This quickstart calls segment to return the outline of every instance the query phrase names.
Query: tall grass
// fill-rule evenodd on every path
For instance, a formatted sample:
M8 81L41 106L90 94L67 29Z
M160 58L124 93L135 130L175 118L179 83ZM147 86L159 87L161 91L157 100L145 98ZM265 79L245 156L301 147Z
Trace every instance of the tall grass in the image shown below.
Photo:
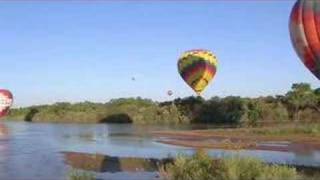
M200 151L191 157L189 157L182 155L178 156L174 163L164 166L160 167L160 173L163 179L170 180L279 180L292 180L299 179L295 168L288 167L284 166L272 165L268 165L264 163L260 160L253 158L244 158L237 156L230 157L226 157L220 160L212 160L204 151Z
M253 133L264 135L286 135L297 134L316 135L320 135L320 124L311 124L307 125L303 125L286 127L273 128L269 128L253 129L252 130Z

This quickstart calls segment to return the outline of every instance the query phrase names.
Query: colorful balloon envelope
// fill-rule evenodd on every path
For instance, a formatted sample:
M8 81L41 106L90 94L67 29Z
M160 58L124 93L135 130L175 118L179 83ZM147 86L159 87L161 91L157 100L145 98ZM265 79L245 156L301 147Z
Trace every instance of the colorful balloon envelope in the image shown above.
M298 0L295 4L292 10L290 20L290 24L289 26L291 39L294 47L298 55L306 67L320 80L320 0Z
M10 107L12 106L13 100L13 96L11 92L7 90L1 89L0 90L0 118L6 116L9 111Z
M207 50L203 50L202 49L198 50L193 50L187 51L179 58L178 63L178 70L181 76L188 85L199 95L201 95L201 94L215 76L217 69L217 60L215 55L211 52Z

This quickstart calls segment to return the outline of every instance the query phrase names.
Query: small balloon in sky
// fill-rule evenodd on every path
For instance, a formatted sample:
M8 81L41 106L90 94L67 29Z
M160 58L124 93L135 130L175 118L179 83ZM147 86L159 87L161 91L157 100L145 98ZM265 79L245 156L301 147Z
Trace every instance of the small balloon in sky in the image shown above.
M171 90L170 90L167 92L168 96L172 96L173 95L173 91Z
M186 83L200 96L204 89L208 86L211 81L215 76L217 69L217 60L215 55L211 52L207 50L199 49L197 50L191 50L184 52L178 61L178 70L181 76Z
M304 64L311 72L313 74L320 80L320 0L298 0L295 4L293 8L291 13L289 27L291 39L294 48L301 60Z
M2 89L0 89L0 118L6 116L8 114L9 110L13 103L13 97L12 93L8 90Z

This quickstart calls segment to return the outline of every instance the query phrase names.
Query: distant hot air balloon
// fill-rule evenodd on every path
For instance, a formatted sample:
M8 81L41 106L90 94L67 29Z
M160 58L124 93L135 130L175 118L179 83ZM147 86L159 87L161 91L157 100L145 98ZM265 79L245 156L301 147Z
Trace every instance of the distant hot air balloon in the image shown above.
M187 51L179 58L178 63L178 69L181 76L188 85L199 95L201 94L201 93L207 86L214 77L216 73L217 67L217 60L215 55L211 52L207 50L203 50L199 49L201 50L193 50Z
M172 94L174 93L170 90L166 93L170 96L174 95Z
M1 89L0 90L0 118L4 116L8 113L11 106L13 102L13 96L11 92L7 90Z
M292 10L290 20L290 24L289 26L291 39L294 47L298 55L307 68L320 80L320 0L298 0L295 4Z

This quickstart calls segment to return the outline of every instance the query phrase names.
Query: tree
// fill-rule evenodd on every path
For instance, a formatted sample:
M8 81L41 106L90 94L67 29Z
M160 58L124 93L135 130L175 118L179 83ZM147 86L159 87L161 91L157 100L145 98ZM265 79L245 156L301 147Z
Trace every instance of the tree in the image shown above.
M39 111L37 108L31 107L30 110L26 115L24 119L25 121L30 122L34 119L33 118Z
M318 88L314 90L314 93L318 96L320 96L320 88Z
M320 111L320 107L319 109L320 105L320 88L318 88L314 90L314 94L316 95L317 99L317 106L316 107L318 108L316 108L319 113Z
M261 109L258 103L259 102L252 101L252 100L248 102L247 107L247 114L248 122L247 122L249 126L253 126L253 127L258 125L258 121L261 117Z
M275 97L271 96L266 96L268 97L262 98L266 103L273 103L277 102L277 99Z
M317 106L318 102L316 94L315 94L310 85L311 84L305 83L295 83L297 84L293 84L291 89L286 95L286 101L289 106L293 111L293 116L294 120L299 121L299 115L300 111L308 107L311 107L316 109L319 110L319 109Z

